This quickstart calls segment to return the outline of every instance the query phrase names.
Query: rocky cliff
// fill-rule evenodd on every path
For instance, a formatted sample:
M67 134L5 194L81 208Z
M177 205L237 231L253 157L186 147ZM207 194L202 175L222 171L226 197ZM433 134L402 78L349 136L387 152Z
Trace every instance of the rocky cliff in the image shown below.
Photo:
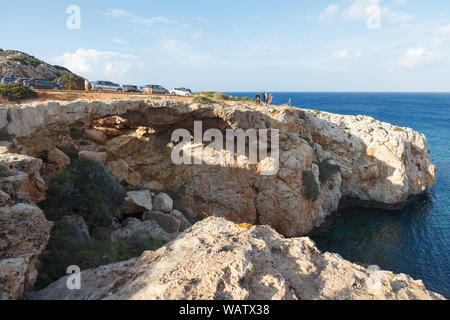
M43 182L39 172L42 164L41 160L22 155L8 153L5 147L0 147L0 271L0 300L11 299L18 299L26 297L30 294L37 275L36 267L39 255L43 252L49 239L52 223L46 220L44 213L35 204L30 194L41 193L45 192Z
M421 281L416 281L403 274L398 275L373 268L366 268L346 261L336 254L320 253L312 241L308 238L285 239L268 226L256 227L248 225L238 225L220 218L209 218L199 223L168 245L156 251L144 253L140 258L83 272L81 276L82 282L81 290L67 290L67 278L63 278L42 291L36 292L32 298L38 300L56 300L60 299L79 300L95 300L99 299L116 300L128 299L133 300L156 300L169 299L208 300L216 299L223 300L306 300L333 299L340 300L353 299L375 300L384 299L402 300L427 299L443 299L440 295L427 291Z
M118 225L113 237L123 238L135 233L157 235L168 241L191 225L186 217L202 218L212 216L229 220L211 218L198 224L161 250L144 254L141 258L84 272L87 285L79 293L68 293L63 290L64 279L38 294L36 298L252 298L345 299L368 298L435 298L439 296L427 292L421 283L404 276L395 276L385 272L377 273L378 284L366 286L367 281L372 281L371 272L333 255L319 253L312 242L306 238L286 240L277 233L290 237L304 236L336 210L341 201L349 199L362 205L392 207L401 205L408 197L422 192L436 183L436 171L431 161L425 136L408 128L401 128L363 116L353 117L288 107L264 107L250 103L234 102L206 105L161 98L142 100L83 101L60 103L54 102L0 106L0 139L3 146L3 166L24 177L20 188L11 187L9 182L4 183L5 200L0 211L2 226L0 263L20 268L21 272L7 271L0 279L2 298L22 298L28 296L35 277L37 258L47 242L51 225L34 204L45 197L45 180L68 165L71 160L66 154L100 161L125 186L150 190L142 193L128 193L123 211L127 214L134 214L136 208L147 210L141 218L145 222L129 219ZM262 161L253 165L246 159L231 166L224 161L216 164L174 165L171 155L175 145L170 139L174 129L186 128L194 136L194 121L202 121L203 131L214 129L224 133L229 129L279 129L280 166L274 175L261 175L262 170L271 165ZM191 142L188 146L202 151L201 157L206 159L213 154L209 145ZM16 228L18 212L25 216L32 212L34 219L19 219L22 227ZM184 212L173 210L172 199L162 191L169 192ZM204 261L202 272L192 272L194 262ZM18 239L16 229L30 237L14 245ZM24 259L24 263L18 264L12 259ZM249 225L268 225L255 228Z
M79 151L93 153L104 161L112 174L120 178L123 184L146 186L154 190L170 190L178 195L180 201L196 216L222 216L239 223L268 224L287 237L306 235L314 226L320 225L325 217L336 210L341 199L355 199L363 204L393 207L400 205L410 196L424 191L435 184L436 170L432 164L425 136L408 128L400 128L363 116L343 116L288 107L263 107L238 103L207 105L191 104L176 100L82 101L70 103L48 103L0 109L0 128L15 140L13 152L36 156L50 152L57 146L69 146ZM180 128L188 129L193 134L194 121L202 121L204 131L214 128L224 132L228 129L257 129L274 128L280 130L280 168L274 176L261 175L261 168L266 164L251 165L246 161L231 166L224 163L217 165L175 165L170 156L175 145L170 141L173 130ZM205 143L202 157L209 157L210 151Z
M33 78L56 79L67 73L71 73L68 69L58 66L53 66L40 60L35 58L35 57L19 51L9 50L3 51L5 50L0 49L0 76L11 76L27 78Z

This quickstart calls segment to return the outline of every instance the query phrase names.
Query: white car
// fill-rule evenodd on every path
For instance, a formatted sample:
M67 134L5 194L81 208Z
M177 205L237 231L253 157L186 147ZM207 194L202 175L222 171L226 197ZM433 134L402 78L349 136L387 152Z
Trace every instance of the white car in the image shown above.
M191 90L184 88L173 88L169 90L169 93L172 95L188 96L192 96L192 94Z

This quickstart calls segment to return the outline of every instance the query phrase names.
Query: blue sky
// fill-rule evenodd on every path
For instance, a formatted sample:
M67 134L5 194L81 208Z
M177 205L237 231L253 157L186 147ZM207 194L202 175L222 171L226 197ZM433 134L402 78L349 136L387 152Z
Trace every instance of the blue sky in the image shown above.
M446 0L384 0L254 1L250 0L206 1L78 1L50 0L44 1L3 1L0 11L0 48L24 51L53 64L64 65L76 73L92 80L110 80L121 83L144 85L154 83L168 87L183 86L198 90L249 91L450 91L450 2ZM69 30L66 23L69 16L66 11L70 5L79 6L81 13L81 29Z

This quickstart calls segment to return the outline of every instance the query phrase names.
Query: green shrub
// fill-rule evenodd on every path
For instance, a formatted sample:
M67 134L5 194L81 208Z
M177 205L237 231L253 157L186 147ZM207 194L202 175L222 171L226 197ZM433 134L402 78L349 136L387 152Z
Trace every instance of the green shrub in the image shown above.
M58 80L61 80L63 88L63 89L68 90L85 90L84 83L84 79L72 73L68 73L60 77Z
M18 57L12 57L8 59L10 61L17 62L22 65L31 65L35 67L41 65L43 62L39 60L34 57L30 56L31 57L16 56Z
M131 239L128 243L122 242L112 242L108 239L101 239L91 238L90 240L82 242L77 242L67 236L68 224L62 221L57 221L52 230L47 249L40 257L40 266L38 276L35 285L35 290L40 290L66 275L67 267L71 265L77 265L83 270L128 260L141 255L145 250L156 250L166 243L152 238L137 238Z
M83 137L83 133L82 131L75 128L71 128L70 131L70 137L75 140L79 140Z
M0 165L0 177L8 177L10 175L9 170L8 168L2 165Z
M67 155L71 160L73 159L77 159L78 157L78 150L73 146L57 146L57 148Z
M193 100L194 103L205 104L213 104L216 102L214 101L209 98L202 96L195 96Z
M394 130L396 132L404 132L404 130L403 129L399 127L395 127Z
M6 98L10 101L17 101L31 98L35 98L37 97L37 93L27 87L23 86L22 84L16 83L8 83L4 84L0 84L0 95L4 96Z
M44 151L37 157L43 161L43 163L48 163L48 152L46 151Z
M67 68L57 65L53 65L53 67L59 71L63 71L70 72Z
M49 182L45 200L40 203L40 206L49 220L56 221L67 215L79 215L83 217L87 224L91 235L100 238L109 238L110 228L112 224L113 217L119 209L126 195L125 191L115 178L111 176L105 167L100 163L96 161L88 159L73 159L70 165L62 172L54 176Z
M321 182L327 181L329 179L336 173L341 171L341 170L340 166L336 164L333 164L328 160L318 163L320 173L320 177L319 178Z
M319 186L314 177L314 175L312 171L303 171L302 173L302 177L304 189L304 195L307 199L311 199L315 201L319 198L320 192Z
M13 142L13 136L8 132L6 128L2 128L4 129L0 129L0 141L4 141Z
M194 103L197 97L199 99L203 99L206 103L210 103L228 101L235 101L250 102L254 102L253 98L248 97L244 97L240 98L241 97L235 97L224 94L220 92L216 92L212 91L214 92L199 92L194 99ZM200 101L196 103L201 103Z

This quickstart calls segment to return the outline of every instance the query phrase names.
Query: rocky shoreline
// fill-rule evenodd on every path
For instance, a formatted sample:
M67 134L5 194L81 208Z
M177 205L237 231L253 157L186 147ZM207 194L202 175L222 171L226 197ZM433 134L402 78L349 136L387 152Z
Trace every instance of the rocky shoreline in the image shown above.
M128 228L172 241L159 250L146 252L139 258L86 271L82 274L83 286L81 291L68 292L63 279L34 294L35 299L332 299L435 299L443 296L428 292L422 284L404 275L397 276L385 271L376 271L377 285L370 285L373 274L364 268L350 263L336 255L319 252L309 238L283 238L304 236L336 210L342 200L354 199L368 206L396 207L413 195L422 193L436 183L436 169L432 164L425 136L408 128L401 128L364 116L353 117L288 107L264 107L240 102L207 105L195 104L184 101L151 99L143 100L81 101L66 103L49 102L0 107L0 127L2 146L0 164L8 170L0 180L0 188L4 194L0 211L0 264L5 265L0 280L0 298L5 299L28 298L37 275L36 263L50 236L51 224L36 204L45 199L48 180L71 164L72 157L92 159L103 164L123 186L142 189L128 194L120 211L113 214L116 238L129 234ZM280 168L275 176L260 176L261 165L173 165L170 155L174 146L170 138L174 129L183 128L193 132L193 121L203 121L203 129L280 129ZM35 217L17 222L18 213ZM195 262L204 261L198 272L192 272ZM177 201L178 210L170 206L170 201ZM203 145L203 156L207 156L208 146ZM224 261L218 265L216 256Z

